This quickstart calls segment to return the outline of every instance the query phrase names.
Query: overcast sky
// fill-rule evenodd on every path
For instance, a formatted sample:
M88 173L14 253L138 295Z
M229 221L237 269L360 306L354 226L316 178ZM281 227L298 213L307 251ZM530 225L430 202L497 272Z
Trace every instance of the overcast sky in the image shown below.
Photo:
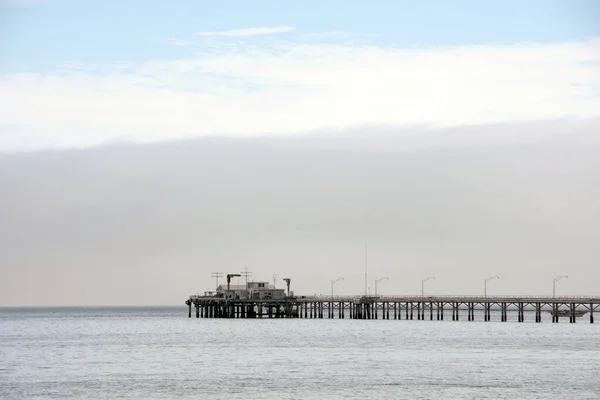
M437 280L426 283L428 294L481 294L485 276L500 275L500 280L489 283L489 294L551 294L553 276L568 274L570 279L559 282L559 294L599 294L600 270L600 138L597 121L529 124L525 130L546 130L550 124L562 128L540 141L473 146L448 144L435 147L416 147L376 129L364 130L371 144L368 150L349 145L360 140L359 131L340 136L315 135L298 138L202 139L147 145L116 145L84 150L40 152L0 156L0 185L4 191L0 216L0 303L4 305L52 304L176 304L192 293L215 288L210 272L238 273L247 267L257 279L272 281L272 274L290 278L298 294L329 294L331 279L346 278L335 286L339 293L360 294L364 289L364 239L369 236L368 268L371 291L375 277L391 277L379 286L381 294L417 294L423 278L433 274ZM484 136L495 130L517 131L520 125L480 127L468 135ZM398 137L438 135L442 131L396 130Z
M298 294L328 294L332 278L345 277L335 285L337 294L361 294L364 290L364 250L368 235L368 285L373 292L375 278L390 276L378 287L383 294L420 294L421 278L436 276L425 285L428 294L482 294L484 277L499 275L500 279L489 283L488 294L551 295L553 277L568 274L557 286L558 294L600 295L600 32L597 1L502 2L502 7L466 1L451 7L441 0L419 8L403 2L297 3L258 1L249 5L229 0L210 7L193 1L167 7L164 2L4 1L0 6L0 306L182 304L189 294L214 289L211 272L237 273L247 267L260 281L292 277L292 287Z

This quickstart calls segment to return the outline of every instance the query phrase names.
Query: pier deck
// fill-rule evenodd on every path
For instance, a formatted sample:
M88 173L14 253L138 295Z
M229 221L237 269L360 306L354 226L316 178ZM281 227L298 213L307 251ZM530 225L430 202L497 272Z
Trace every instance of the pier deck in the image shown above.
M185 302L189 309L189 317L192 318L192 308L195 308L196 318L306 318L352 319L439 320L449 319L456 321L463 319L470 321L481 320L486 321L497 320L503 322L509 321L508 314L516 315L516 322L525 322L525 316L538 323L542 322L542 315L549 315L553 323L558 323L560 318L568 318L570 323L574 323L582 317L594 324L594 314L600 306L600 297L543 297L509 296L496 297L488 296L312 296L287 297L279 300L231 299L220 297L191 295Z

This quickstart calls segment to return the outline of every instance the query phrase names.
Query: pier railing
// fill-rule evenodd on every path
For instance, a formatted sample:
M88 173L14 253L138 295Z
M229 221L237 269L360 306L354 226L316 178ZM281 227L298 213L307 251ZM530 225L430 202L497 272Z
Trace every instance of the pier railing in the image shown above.
M380 301L434 301L487 301L491 302L496 301L564 301L562 302L575 301L580 302L591 301L595 302L600 301L600 296L534 296L508 295L496 296L458 295L437 295L433 296L411 295L337 295L332 296L328 295L314 295L312 296L297 296L298 298L308 300L313 299L317 301L326 301L330 300L337 301L350 301L363 298L376 299Z
M322 302L333 301L337 302L342 301L352 301L366 298L375 301L395 301L418 302L522 302L578 302L582 303L587 302L600 302L600 296L550 296L535 296L529 295L525 296L519 295L486 296L470 295L436 295L432 296L412 295L333 295L299 295L294 298L303 301L317 301ZM214 296L191 295L189 298L193 300L200 299L214 298Z

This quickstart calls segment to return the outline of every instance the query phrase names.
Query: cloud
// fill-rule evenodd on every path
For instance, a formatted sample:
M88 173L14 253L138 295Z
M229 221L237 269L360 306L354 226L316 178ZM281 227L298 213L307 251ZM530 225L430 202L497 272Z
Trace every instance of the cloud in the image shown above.
M175 46L180 47L184 47L192 45L196 43L197 42L192 41L188 41L175 38L169 38L163 41L164 42L169 43Z
M341 30L333 30L331 31L322 32L314 33L309 33L302 35L308 38L331 39L340 39L361 38L361 39L368 38L374 38L379 35L371 34L367 35L349 32Z
M263 35L275 34L280 33L287 33L292 31L296 28L289 26L279 26L277 27L264 27L241 29L236 29L224 31L197 32L196 35L201 36L212 37L216 36L235 37L241 37Z
M64 63L61 67L65 69L66 70L73 70L89 72L98 70L98 65L97 65L93 63L87 63L76 61L69 61Z
M247 43L236 38L216 41L206 38L204 43L199 43L193 55L175 59L129 64L127 68L117 68L114 60L105 65L95 65L93 71L81 69L41 73L19 73L0 75L0 122L9 128L0 138L0 151L29 150L50 147L85 147L104 142L108 138L127 136L138 143L212 135L254 136L263 134L286 135L312 131L336 131L363 127L392 126L426 126L441 127L574 118L583 119L600 117L600 39L563 43L472 46L437 48L399 48L352 42L328 43L321 41L278 41L267 44ZM523 131L522 135L539 135L544 133Z
M438 281L428 289L439 294L475 294L485 276L500 275L503 283L493 287L497 294L547 294L553 277L567 272L571 278L561 286L561 294L598 295L600 243L600 145L598 128L583 122L542 123L537 122L440 129L388 130L369 128L328 135L324 132L307 135L244 139L208 138L147 145L130 145L126 136L89 150L0 155L0 249L0 306L75 304L178 304L187 294L214 288L210 273L220 266L228 273L249 268L257 279L270 278L272 273L290 277L298 294L327 293L330 280L343 275L346 283L338 289L346 294L360 294L363 287L364 234L369 234L369 279L389 275L392 294L418 293L423 276L435 275ZM389 149L402 145L402 137L410 134L422 140L453 137L455 142L491 133L544 133L551 136L535 142L483 147L466 146L389 154Z

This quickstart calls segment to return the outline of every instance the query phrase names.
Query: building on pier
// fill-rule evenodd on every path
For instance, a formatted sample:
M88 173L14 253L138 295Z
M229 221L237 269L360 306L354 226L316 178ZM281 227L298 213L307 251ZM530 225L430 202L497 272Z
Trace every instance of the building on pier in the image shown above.
M242 300L246 299L259 300L282 300L287 297L284 289L277 289L274 285L267 282L249 282L246 284L241 285L231 284L222 284L217 287L215 297L227 299L235 299Z
M216 288L216 294L218 297L229 298L234 298L241 299L248 298L248 289L246 285L240 285L232 284L228 285L223 283Z
M274 285L270 284L267 282L248 282L248 298L255 300L282 300L286 298L285 289L276 289Z

